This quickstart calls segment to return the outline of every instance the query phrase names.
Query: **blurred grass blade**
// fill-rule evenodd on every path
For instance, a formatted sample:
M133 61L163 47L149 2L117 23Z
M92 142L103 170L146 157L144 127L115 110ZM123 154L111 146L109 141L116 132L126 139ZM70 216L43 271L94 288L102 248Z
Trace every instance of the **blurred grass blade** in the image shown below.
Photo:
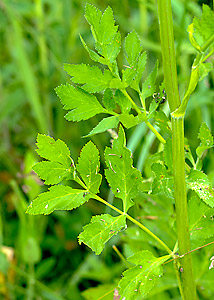
M14 45L12 55L14 56L20 76L24 86L26 94L39 130L43 133L48 133L48 126L43 107L39 96L39 92L35 75L33 70L27 53L23 44L23 36L21 27L19 22L13 11L9 5L5 3L6 12L11 23L12 28L11 35L12 40Z

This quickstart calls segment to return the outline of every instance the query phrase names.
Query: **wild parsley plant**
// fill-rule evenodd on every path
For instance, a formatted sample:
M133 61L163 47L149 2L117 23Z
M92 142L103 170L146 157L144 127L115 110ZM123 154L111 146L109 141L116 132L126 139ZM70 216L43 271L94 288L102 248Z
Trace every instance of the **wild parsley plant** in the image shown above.
M126 65L120 70L116 59L121 49L121 36L114 19L112 10L109 6L104 13L92 5L86 5L85 15L95 42L95 50L91 50L80 35L82 43L89 55L96 65L78 64L65 64L64 69L71 77L72 84L61 85L55 89L64 109L68 111L65 117L68 121L79 122L100 114L106 116L85 136L89 137L118 127L118 133L114 139L111 147L106 147L104 153L106 167L104 175L115 197L122 200L122 209L115 206L99 196L102 177L100 170L100 156L96 146L91 140L83 147L76 165L73 160L69 149L63 141L41 134L37 138L37 152L44 160L34 165L33 169L49 188L47 192L41 194L28 206L27 213L48 215L56 210L71 210L79 207L91 199L101 202L113 210L117 215L105 214L93 216L90 223L84 227L78 238L79 244L84 243L98 255L102 252L107 242L121 231L127 228L127 221L131 221L149 236L159 250L160 256L156 257L150 250L141 248L126 259L128 267L121 278L115 285L114 299L132 300L144 298L161 279L163 272L163 265L173 261L179 289L183 300L196 300L196 290L191 253L213 243L210 239L214 234L214 222L212 216L214 212L214 192L207 175L202 171L202 161L207 150L213 147L213 137L205 122L201 126L198 136L200 143L193 156L184 135L184 118L187 104L199 81L213 69L213 62L207 60L214 54L214 12L205 4L201 18L194 18L193 22L188 28L190 41L196 52L187 89L181 102L178 88L171 5L170 0L158 0L158 8L164 75L164 81L157 89L156 82L158 67L158 61L147 78L142 81L142 75L146 67L147 57L137 33L133 31L125 37L124 45ZM126 146L126 136L124 128L128 129L144 122L163 146L163 150L154 156L151 166L152 178L143 178L141 172L134 167L131 152ZM130 215L130 208L138 203L143 194L147 200L160 195L166 212L169 205L177 219L167 223L175 238L173 247L155 234L145 225ZM169 119L159 105L167 98L171 114ZM139 104L130 95L131 91L138 95ZM76 182L76 189L71 186L70 181ZM102 95L102 102L98 100L97 94ZM157 130L154 124L160 127L161 135ZM90 294L91 299L95 299L94 292ZM148 109L148 102L154 96ZM212 272L213 264L207 272ZM100 69L98 63L104 66ZM190 248L190 242L195 248Z

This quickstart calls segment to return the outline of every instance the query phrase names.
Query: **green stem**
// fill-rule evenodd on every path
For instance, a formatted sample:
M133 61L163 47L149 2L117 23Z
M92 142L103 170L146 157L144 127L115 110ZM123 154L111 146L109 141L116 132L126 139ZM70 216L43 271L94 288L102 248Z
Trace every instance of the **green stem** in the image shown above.
M153 233L147 228L142 224L136 220L126 213L122 212L121 210L114 206L109 203L100 197L94 194L91 194L92 197L96 200L97 200L102 203L108 206L122 215L126 215L127 219L128 219L139 227L153 238L170 254L172 254L172 250L160 239Z
M173 158L174 180L174 193L176 209L176 218L178 241L180 255L190 251L190 239L188 222L186 189L185 174L184 138L184 126L183 122L184 118L183 116L176 117L172 114L172 146ZM178 88L176 65L176 60L174 46L173 24L172 17L171 0L158 0L158 9L160 28L160 33L163 63L164 75L166 90L171 113L177 109L180 105L180 100ZM179 274L178 271L179 264L175 263L180 292L183 300L196 300L196 290L192 267L192 263L191 256L185 256L182 260L182 262Z
M165 140L160 134L153 126L149 121L145 121L145 123L148 127L155 135L161 143L165 144L166 141ZM122 90L123 94L127 97L132 104L134 108L138 114L142 114L141 110L139 108L133 100L126 91L127 90ZM143 102L141 97L141 102L143 106L145 115L146 117L145 105L144 100Z
M162 54L164 74L164 78L168 101L171 112L175 110L181 103L178 90L176 63L175 52L174 47L174 43L173 24L172 19L171 0L158 0L158 12L159 18L160 34Z
M184 144L184 130L183 117L177 118L172 117L172 143L174 175L174 193L176 209L176 220L178 240L179 250L179 254L182 255L190 251L190 240L188 219L187 204L186 186L185 177L185 167ZM181 266L183 271L180 273L180 277L182 286L181 294L183 294L183 299L187 300L192 299L192 300L196 299L196 290L193 273L192 264L192 256L185 256L182 260Z

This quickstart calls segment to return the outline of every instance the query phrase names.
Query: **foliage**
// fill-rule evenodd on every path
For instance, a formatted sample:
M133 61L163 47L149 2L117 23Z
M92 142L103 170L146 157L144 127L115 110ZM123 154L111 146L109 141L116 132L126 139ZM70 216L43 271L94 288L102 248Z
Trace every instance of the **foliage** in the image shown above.
M40 297L44 299L95 299L99 298L108 299L118 298L133 299L147 298L174 299L179 297L177 282L169 260L177 258L174 194L171 121L165 100L165 84L162 80L162 65L159 69L160 47L153 41L158 40L157 18L153 13L156 4L151 1L147 3L132 3L130 8L112 3L117 22L115 22L112 9L108 7L103 13L93 5L87 4L85 8L85 18L90 26L95 45L94 50L86 25L81 19L84 3L63 3L45 1L45 7L27 3L23 0L23 6L5 2L1 21L5 30L3 52L5 57L10 57L7 47L12 47L5 37L6 33L12 36L18 55L10 58L9 66L3 65L3 90L6 101L0 116L2 129L6 128L1 149L2 166L7 168L6 174L1 170L0 177L7 180L1 190L7 200L1 206L4 229L4 243L16 247L18 262L5 260L5 255L1 254L3 281L9 280L5 288L0 290L1 295L11 294L17 299ZM197 69L199 73L192 73L189 87L186 94L188 71L195 50L200 54L201 48L213 32L211 8L204 4L202 17L198 6L194 1L184 5L182 1L172 1L175 20L180 90L186 97L196 89L187 107L185 151L186 159L186 181L188 193L189 226L192 250L212 241L214 196L213 187L213 116L212 89L207 90L207 84L213 86L213 63L211 59L213 51L213 43L202 53ZM199 299L213 298L213 289L209 277L213 269L209 270L212 245L193 254ZM63 84L55 89L63 107L67 112L63 121L60 105L52 91L54 86L65 79L65 73L60 72L62 61L70 61L74 64L64 64L64 69L70 77L71 83ZM43 160L39 163L30 146L38 130L37 143L37 152ZM188 29L190 41L195 48L190 47L184 33L192 18L192 13L196 16ZM77 248L76 238L79 233L78 241L88 246L98 257L88 253L87 247ZM115 244L114 249L124 263L117 263L110 247ZM19 160L25 167L21 178L14 177L20 169ZM71 14L73 22L81 25L69 33ZM48 187L47 191L40 181L31 171L31 167ZM8 148L7 134L10 143L14 144L15 153ZM93 141L86 142L78 136L93 137ZM107 205L105 212L98 202ZM26 292L17 286L27 285ZM158 146L155 136L164 144ZM39 214L47 215L53 212L51 216L31 216ZM16 273L16 285L14 285L13 273ZM109 143L109 132L114 140ZM68 146L62 141L58 137L68 141ZM79 122L71 125L66 121ZM78 41L79 31L82 45ZM1 244L3 235L0 230ZM129 33L130 28L137 28ZM80 290L85 290L80 297Z

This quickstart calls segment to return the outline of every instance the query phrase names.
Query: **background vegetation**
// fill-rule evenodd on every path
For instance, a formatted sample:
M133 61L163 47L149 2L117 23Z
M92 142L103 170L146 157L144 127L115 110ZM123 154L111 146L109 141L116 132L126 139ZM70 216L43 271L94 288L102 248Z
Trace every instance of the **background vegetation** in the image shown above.
M96 256L86 247L77 243L77 235L94 214L103 212L103 207L92 201L75 211L69 212L56 212L49 216L31 216L24 213L28 204L44 189L43 185L31 170L32 165L39 159L35 152L35 141L38 131L66 141L69 146L74 160L78 157L80 149L88 140L80 137L87 134L98 122L97 118L77 124L68 122L64 119L62 107L54 91L55 87L69 80L62 67L63 63L92 63L80 41L79 32L89 44L92 42L89 28L84 18L84 9L86 2L94 4L103 11L109 4L114 12L115 18L123 37L133 29L137 31L148 54L150 71L157 59L161 60L156 0L125 0L117 1L41 0L0 0L0 64L1 68L0 79L0 192L1 196L0 207L0 245L4 251L11 254L11 266L7 262L4 255L0 252L0 298L5 299L83 299L81 291L99 284L111 284L119 277L125 266L112 248L112 244L108 245L100 257ZM172 0L176 46L178 75L180 84L180 94L184 93L188 78L194 50L188 40L187 28L194 16L200 17L202 3L206 3L212 7L212 1ZM201 81L188 106L185 128L191 149L195 150L199 143L197 136L200 125L204 120L213 133L214 129L214 75L212 71L208 78ZM128 131L128 146L134 155L135 165L147 176L151 171L143 163L151 158L151 154L157 151L158 143L143 124ZM170 213L163 208L163 216L159 218L159 228L155 222L155 209L148 204L144 210L132 211L139 219L143 215L148 226L173 245L174 241L167 229L167 225L170 220ZM119 238L114 239L114 243L127 254L135 247L150 249L155 253L155 245L148 244L145 236L139 236L134 226L126 234L122 233ZM167 283L169 291L165 292L163 286L158 288L160 293L155 299L179 299L175 281L168 279ZM210 150L204 162L203 168L209 176L210 181L214 184L214 159L213 150ZM105 133L92 138L102 154L103 147L110 144L111 134ZM204 266L204 283L201 287L201 299L209 299L214 293L214 286L206 291L207 276ZM103 183L103 198L113 201L112 195ZM214 249L212 246L203 250L209 257ZM158 80L162 82L163 71L160 67ZM121 55L119 64L124 65ZM199 254L195 259L195 264L200 258ZM168 112L167 103L163 109ZM125 240L125 236L129 238L129 244ZM149 217L153 216L153 223ZM151 293L150 299L154 299Z

